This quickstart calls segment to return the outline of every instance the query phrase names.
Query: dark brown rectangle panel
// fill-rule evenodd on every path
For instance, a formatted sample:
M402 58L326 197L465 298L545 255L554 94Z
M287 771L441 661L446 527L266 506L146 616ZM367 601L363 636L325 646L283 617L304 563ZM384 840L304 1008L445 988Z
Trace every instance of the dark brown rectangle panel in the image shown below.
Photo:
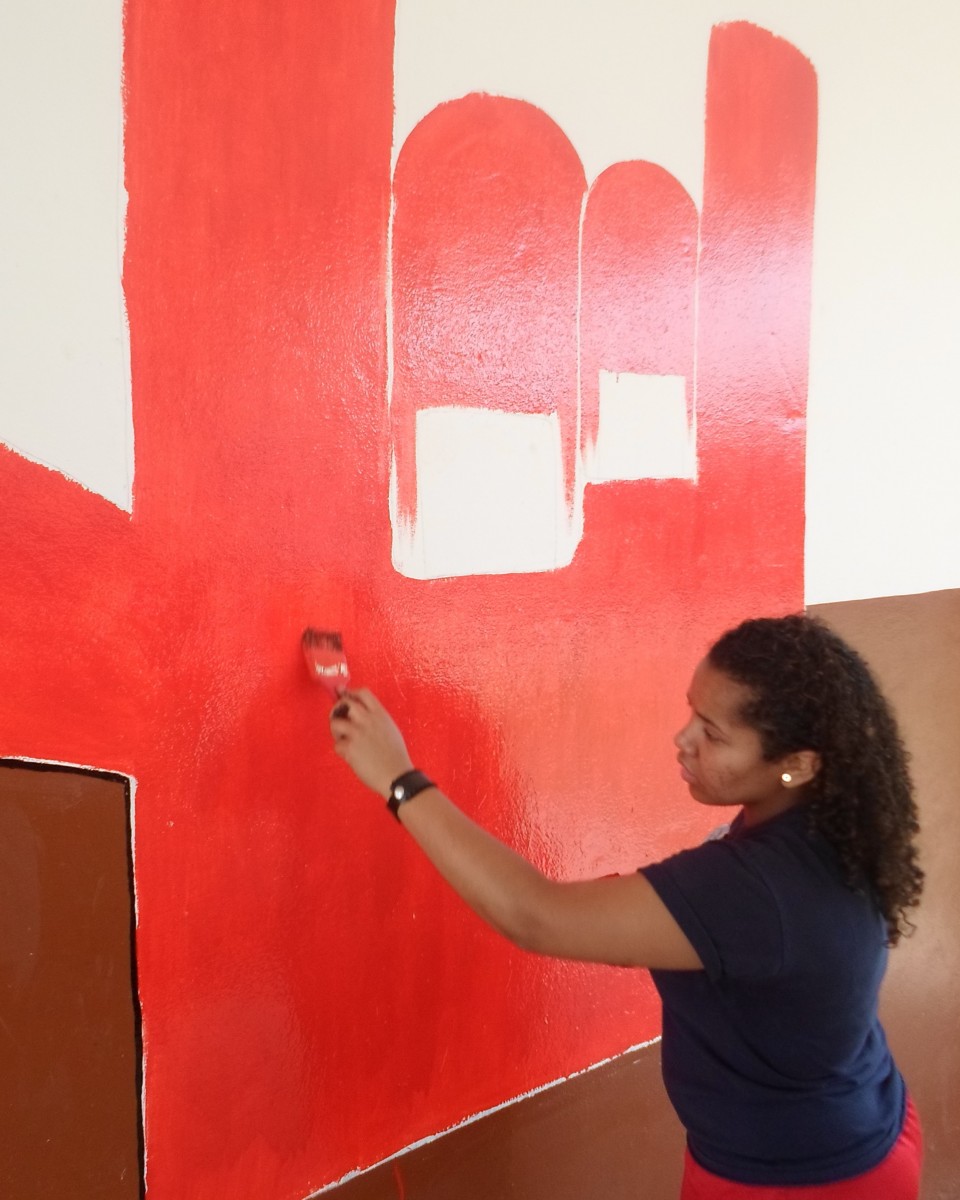
M35 769L0 761L0 1195L18 1200L135 1200L142 1195L139 1020L134 972L132 883L128 786L123 778L61 769Z
M897 715L910 756L921 822L921 865L926 873L926 887L914 919L917 931L893 950L880 1008L891 1046L915 1099L924 1130L926 1148L922 1200L959 1200L960 1192L960 872L960 591L950 591L822 605L812 608L865 656L874 670Z

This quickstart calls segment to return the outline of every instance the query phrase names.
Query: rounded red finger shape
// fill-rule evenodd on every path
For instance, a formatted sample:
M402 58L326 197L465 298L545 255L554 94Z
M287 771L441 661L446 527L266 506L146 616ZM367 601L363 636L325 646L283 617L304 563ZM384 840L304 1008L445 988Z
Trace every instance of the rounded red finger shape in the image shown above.
M519 413L559 413L564 485L568 498L572 497L577 429L577 265L580 212L586 184L581 162L563 131L541 110L526 102L478 94L440 105L413 130L400 153L394 179L393 268L393 327L394 367L391 418L399 517L412 523L417 511L415 445L417 410L441 406L481 407Z

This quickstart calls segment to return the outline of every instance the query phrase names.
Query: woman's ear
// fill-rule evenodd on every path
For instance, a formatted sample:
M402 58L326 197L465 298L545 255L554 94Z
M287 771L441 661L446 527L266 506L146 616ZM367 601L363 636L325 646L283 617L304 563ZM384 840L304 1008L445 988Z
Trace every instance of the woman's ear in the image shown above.
M811 750L800 750L784 756L779 765L781 772L781 781L784 787L791 788L801 787L811 782L818 773L821 766L821 760L818 752Z

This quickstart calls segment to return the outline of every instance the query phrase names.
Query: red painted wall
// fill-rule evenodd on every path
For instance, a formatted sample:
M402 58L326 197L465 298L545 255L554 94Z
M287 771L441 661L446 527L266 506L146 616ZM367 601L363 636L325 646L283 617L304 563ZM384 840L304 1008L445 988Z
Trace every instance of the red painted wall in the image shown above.
M699 480L612 484L586 491L585 536L571 567L549 574L413 582L390 567L385 289L390 182L393 10L388 1L127 2L125 62L128 216L124 279L130 319L136 458L134 516L0 447L4 511L0 595L8 629L0 672L0 753L105 767L134 775L139 978L144 1022L148 1190L158 1200L293 1198L476 1112L656 1034L658 1013L646 975L525 958L485 929L440 885L377 802L351 782L327 746L325 698L304 673L297 640L305 623L342 627L355 678L370 684L403 720L415 758L470 811L557 874L626 870L698 836L710 819L691 807L677 776L669 738L682 716L686 676L712 634L747 613L796 609L802 601L803 457L816 114L814 72L791 46L748 25L714 31L707 84L705 181L697 278L696 350ZM477 251L446 270L453 308L478 269L489 286L469 337L497 348L497 373L517 389L567 387L576 364L566 323L528 342L524 277L508 298L492 269L502 210L468 210L458 231ZM602 352L605 309L642 304L633 264L625 279L590 287L590 354ZM453 346L423 348L433 318L409 319L407 390L417 404L417 375L448 372ZM541 282L548 300L566 312L576 265L565 251ZM606 212L631 217L636 173L605 207L595 188L597 244ZM507 132L546 154L521 105ZM652 246L673 202L650 212ZM657 328L638 310L625 336ZM475 404L491 383L471 368ZM641 244L624 261L654 261Z

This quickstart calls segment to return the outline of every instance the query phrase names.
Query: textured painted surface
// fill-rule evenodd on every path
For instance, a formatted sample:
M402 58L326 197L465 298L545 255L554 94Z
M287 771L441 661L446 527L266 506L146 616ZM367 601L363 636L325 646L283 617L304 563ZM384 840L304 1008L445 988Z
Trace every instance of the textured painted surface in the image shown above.
M707 90L707 155L701 228L697 414L700 479L612 483L585 493L584 538L570 567L553 573L414 581L393 571L387 502L393 423L386 404L386 281L390 172L392 5L245 0L218 6L129 2L126 35L128 237L124 279L130 319L137 463L133 516L3 449L2 600L9 634L0 676L0 753L85 763L137 776L138 955L145 1037L147 1183L156 1199L296 1197L434 1131L657 1033L657 1008L646 976L525 958L478 924L432 875L375 802L350 782L327 748L324 700L304 671L298 636L307 623L341 630L355 679L369 682L402 717L415 758L478 817L558 874L628 870L705 828L678 781L670 743L689 670L713 633L747 611L795 609L802 601L802 480L816 113L813 69L791 46L752 26L730 25L714 33ZM476 318L507 387L570 388L569 275L538 273L553 321L530 359L522 328L500 335L500 321L530 315L529 279L504 296L492 270ZM477 277L467 252L444 269L454 312ZM477 214L481 238L510 227L513 216L495 204ZM489 379L471 362L458 376L482 404Z

